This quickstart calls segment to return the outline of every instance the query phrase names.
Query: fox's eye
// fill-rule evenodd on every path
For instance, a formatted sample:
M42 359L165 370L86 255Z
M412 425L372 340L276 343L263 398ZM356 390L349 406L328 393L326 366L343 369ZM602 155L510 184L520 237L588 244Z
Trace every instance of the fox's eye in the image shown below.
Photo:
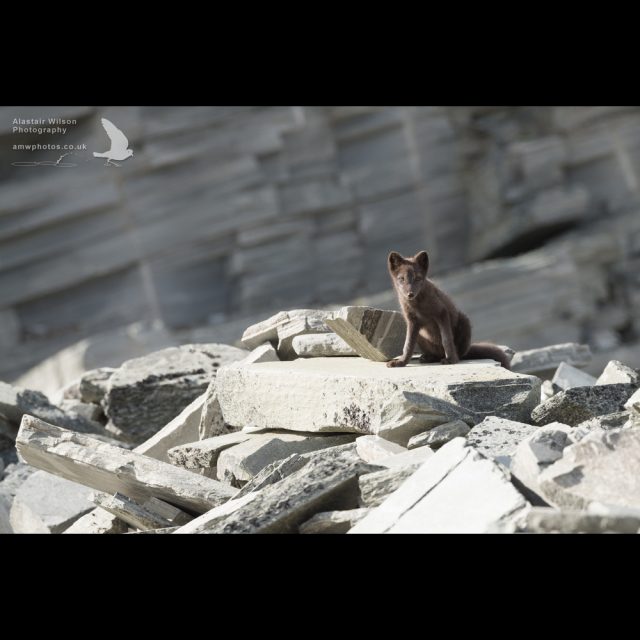
M399 282L403 283L405 282L405 278L401 276L401 277L398 278Z

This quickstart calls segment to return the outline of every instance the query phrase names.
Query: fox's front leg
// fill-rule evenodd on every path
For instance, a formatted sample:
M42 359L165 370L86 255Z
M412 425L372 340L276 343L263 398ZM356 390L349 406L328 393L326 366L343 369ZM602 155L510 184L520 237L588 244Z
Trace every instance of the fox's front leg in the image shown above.
M453 337L451 323L447 315L437 322L441 333L442 344L445 352L445 357L441 361L442 364L455 364L459 362L459 358Z
M387 367L397 367L404 366L408 363L412 356L414 351L419 331L419 326L417 322L409 320L407 324L407 331L402 355L398 358L387 362Z

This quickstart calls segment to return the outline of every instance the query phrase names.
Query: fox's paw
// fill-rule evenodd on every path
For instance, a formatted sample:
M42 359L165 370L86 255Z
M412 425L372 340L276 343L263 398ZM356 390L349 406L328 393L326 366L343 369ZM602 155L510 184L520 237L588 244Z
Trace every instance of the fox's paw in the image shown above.
M386 365L388 367L399 367L406 366L406 362L400 359L393 359L395 360L388 361Z
M443 358L440 361L441 364L455 364L460 361L449 358L445 358L447 357Z

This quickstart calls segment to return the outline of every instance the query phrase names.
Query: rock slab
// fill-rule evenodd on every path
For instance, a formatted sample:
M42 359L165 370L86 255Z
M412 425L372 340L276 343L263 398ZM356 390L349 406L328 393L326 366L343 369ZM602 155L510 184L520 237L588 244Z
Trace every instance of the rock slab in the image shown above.
M327 325L362 357L379 362L388 361L401 354L403 349L406 333L406 323L401 313L394 311L382 310L364 306L346 306L335 312L332 317L325 321Z
M463 438L456 438L442 447L429 459L386 500L371 512L350 530L349 534L364 533L482 533L491 530L496 524L515 517L527 508L527 502L511 483L509 474L499 465L484 456L472 447L466 446Z
M261 363L240 367L222 367L217 377L217 393L225 422L239 427L251 423L261 428L316 432L349 432L378 435L404 446L410 437L438 425L458 418L475 425L490 414L513 420L526 420L539 400L540 382L536 377L513 373L501 367L470 363L451 365L413 365L392 369L383 364L359 358L309 358L286 362Z

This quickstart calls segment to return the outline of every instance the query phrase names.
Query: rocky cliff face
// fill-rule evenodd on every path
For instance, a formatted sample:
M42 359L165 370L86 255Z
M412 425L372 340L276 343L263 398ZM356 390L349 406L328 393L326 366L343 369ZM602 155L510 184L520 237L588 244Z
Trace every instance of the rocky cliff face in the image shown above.
M136 154L118 169L79 158L77 168L13 167L7 155L0 187L0 379L9 380L80 338L139 321L162 321L169 331L205 325L211 331L236 317L294 307L346 302L388 290L385 257L390 248L406 254L428 249L434 273L473 319L478 339L494 339L521 348L578 340L611 349L638 336L640 241L639 191L640 109L616 107L447 107L199 108L170 107L84 108L54 108L46 115L78 119L63 141L85 142L93 149L104 145L100 116L109 118L126 133ZM18 142L9 126L17 108L2 108L1 139ZM194 339L168 336L136 354ZM199 341L231 341L214 335ZM565 231L575 235L562 244Z

